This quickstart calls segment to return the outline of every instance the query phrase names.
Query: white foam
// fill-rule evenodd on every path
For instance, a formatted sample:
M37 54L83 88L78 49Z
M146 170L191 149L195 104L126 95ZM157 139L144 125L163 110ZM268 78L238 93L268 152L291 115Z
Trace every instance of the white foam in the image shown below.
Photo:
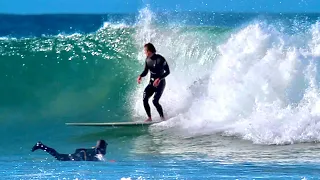
M17 40L17 38L11 37L0 37L0 41L14 40Z
M59 38L78 38L82 36L83 35L79 33L75 33L69 34L60 33L56 36ZM44 36L45 38L45 35Z
M128 178L122 177L121 180L131 180L131 178L129 176Z
M146 8L141 11L138 26L140 30L136 35L137 46L141 46L148 41L154 43L159 53L163 55L168 61L172 72L167 79L167 86L163 96L160 101L166 112L176 123L176 128L180 128L184 133L195 136L220 132L226 135L238 136L256 143L267 144L281 144L316 141L320 140L320 126L319 122L320 108L317 66L320 52L320 28L319 23L314 24L304 36L296 35L288 35L275 29L272 25L258 22L252 23L234 33L223 43L218 46L215 45L214 39L208 38L209 34L183 31L178 27L159 29L152 25L154 15ZM146 116L142 103L142 92L148 80L146 78L143 85L139 85L133 94L133 116ZM144 59L142 49L138 56L142 66ZM154 116L158 115L151 102L152 112ZM310 39L298 39L302 37ZM198 83L192 84L199 79Z
M118 23L104 22L102 28L100 29L110 28L119 29L126 28L130 27L130 26L124 23Z
M0 40L8 40L10 38L6 37L0 37Z

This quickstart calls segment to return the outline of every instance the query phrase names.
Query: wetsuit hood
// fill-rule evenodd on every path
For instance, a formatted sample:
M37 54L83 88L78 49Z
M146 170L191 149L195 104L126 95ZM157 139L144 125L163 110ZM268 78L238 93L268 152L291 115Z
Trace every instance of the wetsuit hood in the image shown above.
M99 140L97 143L96 149L102 154L105 155L106 154L106 150L108 143L104 140Z

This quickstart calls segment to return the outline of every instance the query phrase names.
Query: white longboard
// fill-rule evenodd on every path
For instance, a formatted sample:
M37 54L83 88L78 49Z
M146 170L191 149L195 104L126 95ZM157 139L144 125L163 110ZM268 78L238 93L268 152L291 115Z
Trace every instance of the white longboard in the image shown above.
M71 126L109 126L113 127L128 126L149 126L156 123L160 123L162 121L153 121L151 122L117 122L101 123L66 123L66 125Z

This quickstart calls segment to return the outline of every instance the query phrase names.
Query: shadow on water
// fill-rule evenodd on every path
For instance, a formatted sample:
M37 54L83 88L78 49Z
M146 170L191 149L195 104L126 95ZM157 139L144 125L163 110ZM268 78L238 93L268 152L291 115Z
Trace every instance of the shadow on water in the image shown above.
M69 138L70 141L75 142L82 142L95 141L98 139L130 139L138 137L149 133L148 128L149 127L143 127L138 126L140 127L97 127L87 127L88 131L89 129L93 130L88 132L80 135Z

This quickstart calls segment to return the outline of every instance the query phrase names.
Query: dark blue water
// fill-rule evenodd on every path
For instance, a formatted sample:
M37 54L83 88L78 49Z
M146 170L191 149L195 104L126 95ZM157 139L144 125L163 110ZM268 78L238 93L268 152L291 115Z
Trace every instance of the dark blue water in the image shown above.
M62 14L53 15L49 14L45 15L20 15L0 14L0 21L1 27L0 32L0 36L13 37L19 38L20 37L27 37L63 34L84 33L93 33L103 26L105 22L116 24L136 25L136 20L139 14L99 14L95 15L77 14ZM176 13L170 12L168 13L158 13L154 22L158 24L165 24L172 23L196 26L207 26L228 27L235 28L255 20L260 20L272 22L281 22L282 25L291 26L295 24L295 21L299 22L304 21L308 24L312 24L319 20L319 14L312 13L308 14L293 14L283 13L272 14L264 13L266 14L254 13L204 13L196 12Z

